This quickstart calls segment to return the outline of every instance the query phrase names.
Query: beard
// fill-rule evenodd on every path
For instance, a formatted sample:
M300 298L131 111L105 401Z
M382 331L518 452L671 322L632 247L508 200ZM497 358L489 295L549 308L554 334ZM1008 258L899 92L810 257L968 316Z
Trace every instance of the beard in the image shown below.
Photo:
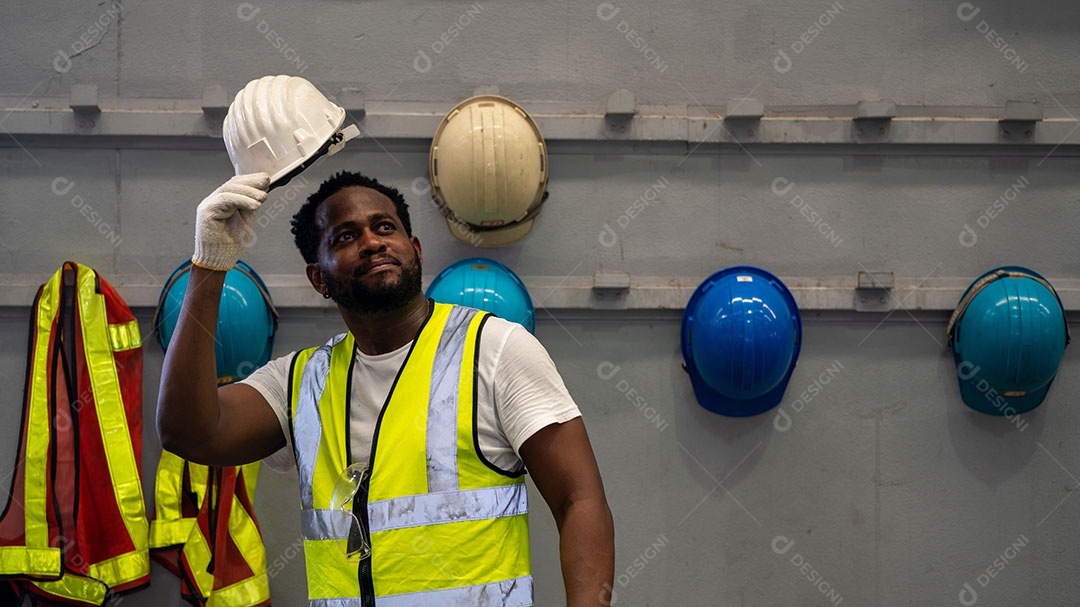
M403 308L421 293L422 279L422 271L418 255L414 255L413 259L402 262L400 278L391 282L381 278L376 286L366 286L360 278L341 283L331 274L324 274L324 279L330 298L345 309L361 314L367 314L392 311Z

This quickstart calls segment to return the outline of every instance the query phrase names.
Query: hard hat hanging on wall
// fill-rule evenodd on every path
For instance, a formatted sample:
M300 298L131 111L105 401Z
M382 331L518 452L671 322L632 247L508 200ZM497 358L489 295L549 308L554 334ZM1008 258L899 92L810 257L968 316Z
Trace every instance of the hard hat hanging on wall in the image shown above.
M521 324L531 333L535 333L534 308L528 291L523 282L513 270L494 259L475 257L455 262L442 271L431 283L425 295L438 302L466 306L490 312L503 319Z
M1057 372L1070 337L1063 307L1056 291L1044 277L1030 269L1018 266L1003 266L986 272L973 282L961 297L949 321L947 331L963 401L971 408L986 414L1008 417L1034 409L1042 403Z
M783 282L767 271L751 266L733 266L714 273L696 289L685 309L681 330L681 347L686 369L689 374L696 398L701 406L712 412L733 417L747 417L766 412L780 403L797 361L801 345L801 317L795 300Z
M278 314L265 285L256 272L245 262L239 261L235 267L227 272L219 307L215 344L216 364L219 386L244 378L270 360L278 319ZM160 294L153 322L163 351L167 349L178 320L190 274L191 262L187 260L175 270L166 282Z
M451 233L460 241L478 247L491 247L507 245L522 239L530 232L547 194L548 168L546 146L537 124L525 110L510 100L496 95L483 95L466 99L451 110L436 129L430 152L429 166L434 200L446 218Z
M285 184L324 155L332 155L341 149L347 141L359 135L359 128L354 123L342 128L347 111L330 101L309 81L301 77L278 75L263 77L249 82L236 96L223 123L223 139L237 175L266 171L271 177L271 189Z

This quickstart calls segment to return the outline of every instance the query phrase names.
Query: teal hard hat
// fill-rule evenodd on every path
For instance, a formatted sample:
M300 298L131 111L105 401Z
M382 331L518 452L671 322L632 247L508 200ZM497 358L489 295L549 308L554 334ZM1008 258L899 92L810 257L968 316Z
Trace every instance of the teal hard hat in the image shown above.
M1042 403L1057 372L1070 338L1065 312L1057 293L1046 279L1030 269L1018 266L1002 266L985 273L973 282L961 297L949 321L947 330L963 401L971 408L990 415L1010 416L1028 411Z
M531 333L535 333L535 315L532 300L525 285L515 272L505 265L495 260L481 257L472 257L453 263L437 275L426 291L426 296L440 303L456 304L490 312L503 319L521 324Z
M215 344L216 364L219 385L230 383L244 378L270 360L278 319L278 315L265 285L256 272L245 262L239 261L235 267L227 272L219 307ZM191 261L186 261L174 271L162 289L155 314L154 323L162 350L166 350L176 326L190 275Z
M801 315L793 296L781 280L765 270L750 266L733 266L714 273L696 289L685 309L681 329L681 349L697 400L706 410L732 417L747 417L765 412L779 404L796 364L801 346Z

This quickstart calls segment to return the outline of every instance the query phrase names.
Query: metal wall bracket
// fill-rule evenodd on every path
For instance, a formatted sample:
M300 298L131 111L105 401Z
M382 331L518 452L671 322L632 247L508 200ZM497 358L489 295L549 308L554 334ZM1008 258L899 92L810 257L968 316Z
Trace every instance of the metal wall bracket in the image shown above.
M481 85L474 88L473 92L473 96L490 95L501 95L498 86L494 85Z
M853 122L854 136L857 143L880 143L889 141L891 137L891 129L892 121L896 114L896 104L890 101L872 101L864 100L857 103L856 116Z
M729 100L726 107L725 119L742 120L760 120L764 115L764 104L760 100L752 98L746 98L739 100Z
M592 287L593 293L598 300L619 300L624 299L630 288L630 274L621 272L617 273L608 273L596 272L593 277L593 283Z
M1035 131L1038 122L1042 121L1044 117L1042 106L1036 101L1006 101L1003 113L1003 117L999 123L999 137L1001 141L1012 143L1025 143L1034 141Z
M228 92L223 86L217 85L211 85L205 89L202 95L201 106L204 113L208 116L219 116L227 113L231 101Z
M857 278L857 284L854 294L854 307L857 312L882 312L892 310L893 296L891 292L895 285L895 274L891 272L871 272L859 271Z
M626 89L618 89L608 96L605 105L605 123L607 130L614 133L623 134L628 132L634 116L637 114L637 102L634 94Z
M358 121L363 120L366 115L365 102L364 98L359 89L353 88L344 88L337 93L336 98L338 105L344 108L350 117Z
M73 112L87 114L96 114L101 112L98 96L98 89L96 84L91 83L87 84L72 84L69 105Z
M745 98L740 100L729 100L727 104L724 119L725 128L735 141L752 141L761 136L761 121L764 116L764 103L754 98Z

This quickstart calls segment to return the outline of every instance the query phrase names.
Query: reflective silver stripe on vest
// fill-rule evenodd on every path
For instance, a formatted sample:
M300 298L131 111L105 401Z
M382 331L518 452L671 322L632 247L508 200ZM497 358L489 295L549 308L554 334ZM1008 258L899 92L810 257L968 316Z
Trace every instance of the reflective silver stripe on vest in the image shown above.
M346 539L349 535L350 527L354 519L351 512L332 509L306 509L301 512L302 535L305 539L314 540Z
M343 333L334 337L326 344L318 348L309 359L303 369L294 428L293 442L297 455L302 504L304 510L313 508L313 476L321 438L322 428L319 412L319 405L329 373L332 348L347 335Z
M428 607L526 607L532 604L532 576L518 578L485 584L464 587L377 597L378 607L414 607L419 604Z
M432 494L421 494L368 503L370 532L375 533L388 530L411 527L440 524L471 520L483 520L518 515L527 513L527 490L524 482L512 485Z
M428 491L433 493L458 490L457 454L458 404L459 385L464 344L467 336L470 321L477 311L473 309L455 306L450 313L439 343L433 362L427 422L426 443Z
M354 597L352 598L336 598L314 599L309 599L309 607L362 607L362 600L358 597Z

